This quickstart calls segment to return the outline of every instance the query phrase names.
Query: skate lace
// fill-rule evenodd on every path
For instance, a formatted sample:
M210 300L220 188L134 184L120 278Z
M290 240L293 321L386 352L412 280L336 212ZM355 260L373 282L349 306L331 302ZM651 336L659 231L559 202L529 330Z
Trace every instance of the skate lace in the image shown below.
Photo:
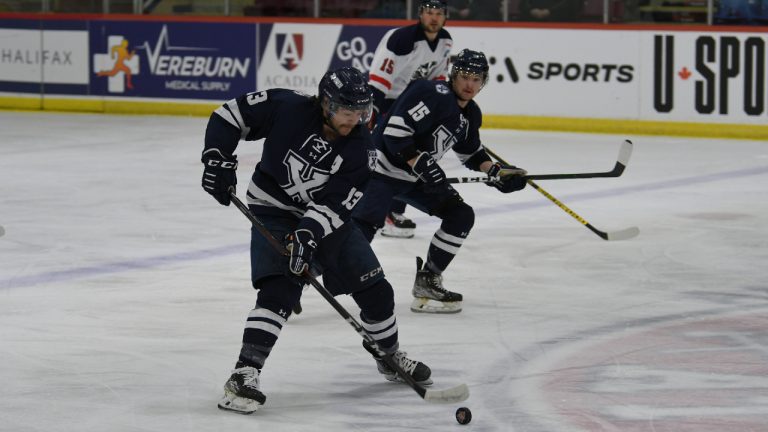
M429 273L427 277L427 281L431 288L442 293L447 293L447 291L442 285L442 276L438 274L434 273Z
M258 369L251 367L244 367L234 371L239 376L242 381L241 387L252 387L258 389L259 387L259 373Z
M402 369L410 375L412 375L418 363L417 361L406 358L407 353L402 351L397 351L393 356Z
M407 219L404 215L396 213L390 213L390 216L394 221L401 222L401 223L407 220Z

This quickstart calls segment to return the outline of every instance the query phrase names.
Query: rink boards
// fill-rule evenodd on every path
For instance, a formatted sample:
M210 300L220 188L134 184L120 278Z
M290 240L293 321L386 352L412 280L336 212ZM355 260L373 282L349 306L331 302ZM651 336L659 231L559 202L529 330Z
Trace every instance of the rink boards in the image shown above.
M387 30L406 21L359 20L355 21L234 19L81 15L38 15L0 14L0 108L207 115L219 104L242 93L274 87L284 87L315 95L319 78L329 67L352 66L367 72L379 40ZM768 37L750 27L661 27L606 25L538 25L506 24L484 25L451 21L448 28L455 42L453 53L467 47L485 52L491 64L489 83L477 99L485 115L485 127L675 134L767 138L768 102L765 47Z

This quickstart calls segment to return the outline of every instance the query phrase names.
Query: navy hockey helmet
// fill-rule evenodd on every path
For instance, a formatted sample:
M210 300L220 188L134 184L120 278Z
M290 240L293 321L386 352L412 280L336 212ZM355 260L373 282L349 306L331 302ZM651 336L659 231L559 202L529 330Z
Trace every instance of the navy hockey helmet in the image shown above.
M442 9L447 16L448 12L448 4L447 0L421 0L419 7L418 12L421 13L423 9L427 8Z
M462 49L453 60L450 75L451 80L454 80L458 73L468 73L477 75L482 77L483 81L483 86L487 83L489 74L488 75L489 65L485 55L482 52L469 49Z
M327 101L329 113L334 116L340 107L346 109L353 111L362 110L363 114L361 119L361 123L366 123L370 118L373 108L373 94L363 74L358 70L352 67L343 67L338 69L329 71L323 76L319 84L319 95L321 102Z

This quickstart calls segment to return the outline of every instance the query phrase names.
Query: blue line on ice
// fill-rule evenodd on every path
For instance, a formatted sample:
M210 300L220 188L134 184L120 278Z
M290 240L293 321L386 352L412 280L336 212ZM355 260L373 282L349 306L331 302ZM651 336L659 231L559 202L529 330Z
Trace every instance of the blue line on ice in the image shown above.
M136 260L117 262L50 272L45 272L40 274L0 280L0 289L9 288L27 287L49 283L53 283L93 276L118 273L133 270L140 270L178 263L212 258L248 252L249 245L245 243L209 249L146 258Z
M118 273L134 270L140 270L178 263L214 258L234 254L247 253L249 247L247 243L230 245L217 248L152 257L142 259L104 264L43 273L15 278L0 280L0 289L27 287L50 283L54 283L93 276ZM768 167L757 167L755 168L732 171L661 181L639 185L592 192L573 194L557 198L567 204L573 202L673 188L711 182L731 178L754 176L768 173ZM543 197L539 200L516 203L511 203L490 208L476 208L477 215L502 213L517 210L529 209L554 205ZM430 220L428 216L413 218L418 222Z

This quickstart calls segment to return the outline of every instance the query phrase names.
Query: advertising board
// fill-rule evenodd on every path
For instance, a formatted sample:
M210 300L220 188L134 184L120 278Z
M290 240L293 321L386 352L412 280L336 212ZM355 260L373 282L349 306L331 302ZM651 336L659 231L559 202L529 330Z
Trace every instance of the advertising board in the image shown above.
M106 96L166 98L179 99L226 100L252 90L256 79L256 68L257 64L255 26L251 24L227 23L97 21L92 24L90 35L90 50L92 54L91 94Z
M0 91L40 93L42 84L46 85L45 91L55 93L75 94L82 93L87 89L88 79L88 34L87 30L69 29L38 29L27 28L23 25L17 28L9 27L0 28Z
M332 22L234 21L175 19L125 19L97 16L8 19L7 14L0 16L0 106L128 112L151 112L153 104L166 113L210 113L210 107L247 92L280 87L315 95L320 78L330 67L351 66L368 73L378 41L397 23ZM729 29L629 27L623 26L479 26L450 21L448 28L454 39L453 54L466 47L485 52L490 64L490 81L476 99L490 123L496 127L555 128L578 130L599 130L601 124L620 129L622 123L641 131L668 130L677 123L686 134L719 132L714 128L698 131L698 125L730 125L742 127L748 136L764 136L768 114L766 35L748 28ZM29 104L36 95L42 102Z
M765 33L708 33L686 32L643 32L641 41L642 57L644 64L639 117L655 120L698 121L721 123L736 123L765 124L768 120L768 95L766 84L766 43L768 39Z
M326 70L343 66L352 66L364 72L368 71L374 52L379 41L388 28L368 26L344 26L340 24L311 24L278 23L271 25L259 25L260 51L261 55L259 65L257 86L259 90L277 87L287 88L315 95L320 79Z
M484 51L490 63L490 77L488 85L480 94L477 99L484 112L503 115L549 116L559 117L636 118L638 114L640 52L637 48L639 37L637 32L561 29L476 28L459 27L449 29L455 41L454 53L464 48Z

